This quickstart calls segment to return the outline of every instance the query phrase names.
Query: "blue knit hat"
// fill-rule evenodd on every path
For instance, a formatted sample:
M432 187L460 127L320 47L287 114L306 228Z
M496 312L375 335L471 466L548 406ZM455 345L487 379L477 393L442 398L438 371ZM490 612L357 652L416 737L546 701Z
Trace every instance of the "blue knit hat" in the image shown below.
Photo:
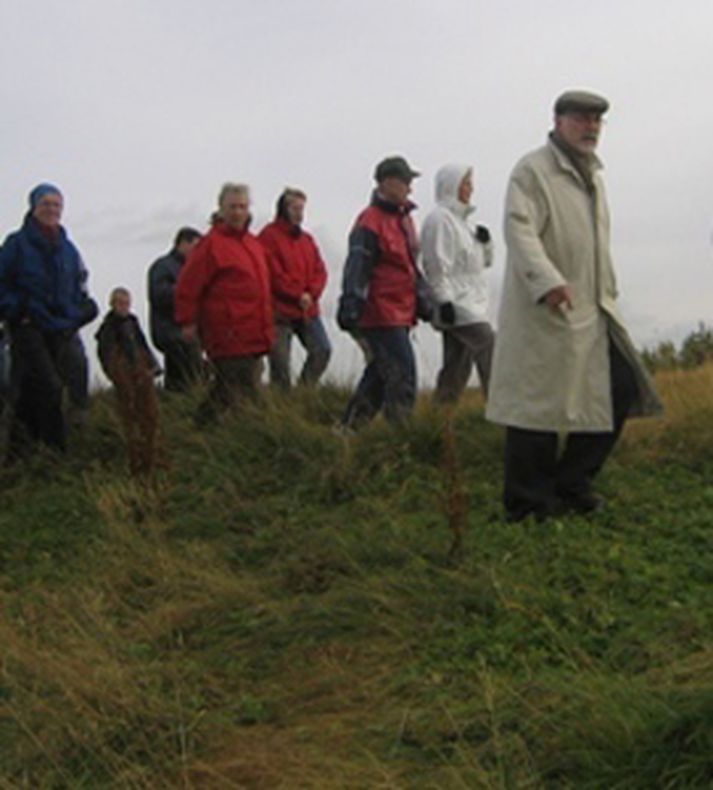
M32 189L28 196L30 209L34 210L41 199L48 194L56 194L62 197L62 194L59 188L52 184L48 183L41 183Z

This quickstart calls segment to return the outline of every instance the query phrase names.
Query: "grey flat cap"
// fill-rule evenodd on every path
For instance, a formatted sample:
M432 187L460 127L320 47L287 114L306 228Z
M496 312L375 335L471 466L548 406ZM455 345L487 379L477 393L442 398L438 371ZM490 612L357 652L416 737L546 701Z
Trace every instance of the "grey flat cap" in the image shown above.
M557 99L554 106L554 111L556 115L566 114L568 112L593 112L603 114L609 109L609 103L607 99L591 92L579 90L569 90L560 95Z

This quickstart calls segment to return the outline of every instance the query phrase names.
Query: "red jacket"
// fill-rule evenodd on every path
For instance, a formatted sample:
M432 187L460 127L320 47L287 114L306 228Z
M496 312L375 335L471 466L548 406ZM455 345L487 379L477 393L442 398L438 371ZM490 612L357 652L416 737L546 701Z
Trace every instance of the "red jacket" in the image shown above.
M255 236L246 230L238 231L218 221L194 249L180 271L175 294L175 318L180 325L197 324L202 344L210 358L215 359L268 353L274 340L274 330L269 273L263 248Z
M278 218L264 227L258 237L266 249L268 264L270 269L274 306L277 317L292 319L315 318L319 313L318 301L325 287L327 279L327 271L313 236L282 218ZM312 296L313 303L305 314L299 304L299 299L305 291Z
M348 255L343 278L343 287L337 320L344 329L411 326L417 322L417 294L421 277L417 269L418 241L415 226L410 214L415 205L408 203L400 206L386 201L375 192L370 206L359 215L350 234Z

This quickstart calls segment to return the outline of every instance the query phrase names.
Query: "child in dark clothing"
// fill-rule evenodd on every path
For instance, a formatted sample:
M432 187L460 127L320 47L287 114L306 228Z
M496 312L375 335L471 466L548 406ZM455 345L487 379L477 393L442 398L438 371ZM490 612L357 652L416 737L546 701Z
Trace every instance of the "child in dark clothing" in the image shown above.
M104 371L116 389L118 410L124 425L131 473L135 475L151 474L155 463L158 408L154 377L160 373L160 368L155 357L149 347L138 320L131 312L131 294L126 288L115 288L111 293L109 303L111 308L95 336L98 344L98 356Z

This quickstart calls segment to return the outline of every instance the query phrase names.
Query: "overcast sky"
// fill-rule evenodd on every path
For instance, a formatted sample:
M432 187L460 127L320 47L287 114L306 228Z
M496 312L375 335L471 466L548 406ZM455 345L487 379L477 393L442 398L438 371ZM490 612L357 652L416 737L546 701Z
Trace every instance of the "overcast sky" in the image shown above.
M500 0L298 0L71 0L36 2L0 1L0 156L3 162L0 195L0 228L3 236L21 224L29 189L40 180L58 183L65 195L65 224L91 271L91 290L103 307L111 287L124 284L134 291L137 315L145 321L145 274L148 263L167 250L177 227L188 223L204 229L221 183L234 179L252 185L255 229L271 217L275 199L284 185L299 185L309 193L307 223L321 243L332 276L323 308L335 347L334 376L357 376L360 354L334 324L334 307L350 224L369 198L374 164L385 155L402 152L423 175L414 185L419 221L432 206L433 176L440 165L453 161L475 165L479 221L491 227L498 247L491 277L494 319L505 258L501 229L504 192L510 171L520 156L545 141L554 99L564 88L585 87L605 94L613 104L600 148L613 218L613 248L624 314L639 345L680 338L702 321L713 322L713 109L711 102L713 3L709 0L598 0ZM416 333L423 381L431 382L440 362L439 338L429 327Z

